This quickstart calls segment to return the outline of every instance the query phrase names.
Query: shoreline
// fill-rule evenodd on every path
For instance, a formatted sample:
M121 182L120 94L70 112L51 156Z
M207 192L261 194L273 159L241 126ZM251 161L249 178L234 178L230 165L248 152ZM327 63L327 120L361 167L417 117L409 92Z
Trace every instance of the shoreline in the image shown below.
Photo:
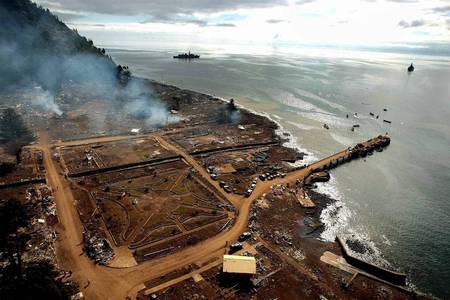
M188 118L194 115L200 116L206 112L205 118L210 118L210 109L205 109L204 104L211 102L211 108L219 109L220 112L227 105L222 105L229 102L224 99L215 97L207 94L201 93L191 90L181 89L177 87L145 78L136 78L142 80L152 83L156 91L165 95L167 100L173 97L183 95L187 98L184 109L179 110ZM241 105L238 106L241 111L242 124L251 126L251 124L259 126L264 129L265 135L257 135L254 140L259 142L261 138L269 138L279 142L281 148L286 147L286 143L292 145L292 138L294 137L291 133L287 136L283 134L284 129L282 125L265 113L256 112ZM205 123L201 123L196 118L193 124L190 120L186 125L182 122L168 125L167 130L163 129L162 133L176 132L185 129L189 130L189 127L198 126ZM321 242L320 239L314 238L314 242L309 243L304 247L309 247L309 251L315 257L321 254L321 248L315 249L314 245L328 245L330 247L336 247L336 242ZM237 137L243 135L237 128L240 121L231 123L225 126L222 122L216 120L218 128L223 128L227 127L234 128L230 137ZM317 210L316 221L312 223L317 224L319 220L319 216L323 210L323 206ZM126 126L121 127L118 123L117 130L126 130L130 125L126 122ZM198 105L203 106L201 112L196 110ZM95 132L87 132L87 135L91 134L96 137ZM289 221L295 223L299 221L298 219L293 219ZM255 134L250 129L247 134ZM294 150L298 153L299 149L295 146ZM302 163L305 159L296 159ZM60 133L67 135L67 130ZM222 103L216 103L213 102L222 100ZM336 199L328 201L334 203ZM67 106L68 112L72 109ZM270 164L274 163L273 157ZM316 234L322 233L317 230ZM276 156L274 160L279 161ZM189 99L193 99L191 104ZM167 105L171 104L168 100ZM330 204L326 201L327 206ZM185 151L193 151L188 149ZM63 117L63 122L66 117ZM249 142L244 140L242 142Z
M329 181L316 183L316 188L314 188L314 192L333 200L321 209L321 213L318 217L318 221L322 223L324 227L317 239L326 242L335 243L335 238L329 234L336 236L338 231L349 226L349 219L353 213L346 207L341 194L337 186L336 177L334 174L330 174L331 177ZM290 131L285 129L283 125L277 120L272 117L269 113L255 110L244 106L237 101L235 106L252 114L266 118L277 125L277 129L274 130L275 134L283 141L282 146L293 149L304 154L304 158L291 165L296 166L310 164L318 159L313 152L305 148L298 144L296 136ZM351 237L360 243L365 243L366 250L370 253L360 253L350 249L355 255L361 258L383 266L387 266L392 267L392 264L384 257L382 252L367 235L365 232L355 232L351 227L349 231L341 234L347 238ZM136 77L144 80L148 80L157 84L177 88L189 92L202 94L212 99L217 99L227 104L230 101L222 97L191 89L187 89L149 78L141 77ZM344 215L338 216L343 210L348 210L342 214ZM289 133L288 137L282 133ZM327 232L328 228L328 236L324 236Z
M164 298L215 299L434 299L450 295L450 239L445 238L450 226L450 189L450 157L447 152L450 113L445 100L449 91L445 80L450 64L441 46L431 50L403 49L398 45L343 47L316 45L241 45L175 38L146 41L131 33L124 37L95 30L70 24L58 17L55 5L42 6L34 0L2 5L9 30L3 32L6 46L7 61L25 61L21 64L6 64L5 89L0 92L3 134L0 138L2 152L0 181L9 183L0 190L2 199L16 200L32 211L25 225L6 238L10 244L24 233L26 241L2 257L4 287L0 292L34 295L51 291L45 286L57 287L66 298L147 300ZM249 256L256 264L255 273L246 272L251 282L242 283L242 277L227 274L225 254ZM24 272L28 259L43 261L49 249L58 273L47 274L42 282ZM184 62L172 59L190 49L203 59Z
M325 182L318 182L316 187L313 191L333 200L326 204L328 205L321 209L321 213L317 220L322 223L324 227L315 239L322 242L336 244L334 236L324 236L327 232L327 226L332 234L336 235L339 230L347 228L348 230L340 233L345 239L354 242L359 243L364 245L363 252L359 252L352 248L349 248L352 254L359 258L381 266L398 270L403 268L394 263L387 257L385 257L383 252L370 237L367 232L362 231L358 231L354 228L350 227L349 220L354 213L348 208L343 200L343 196L337 187L336 176L331 172L329 181ZM286 140L282 145L306 154L303 159L296 162L300 165L313 162L318 159L313 152L303 147L297 143L297 138L290 130L286 130L282 124L266 112L259 111L246 107L239 103L239 97L235 97L235 104L241 109L243 109L250 113L266 118L278 126L275 132L281 140ZM199 91L192 89L182 88L175 85L148 78L147 79L155 83L179 88L186 91L203 94L209 97L218 99L225 103L230 101L222 97ZM416 284L412 280L410 276L407 281L407 286L412 289L417 290ZM289 133L289 136L285 136L283 132ZM323 217L329 218L330 220L324 220ZM306 156L310 160L305 160ZM329 214L324 217L324 213ZM335 216L341 214L341 216Z

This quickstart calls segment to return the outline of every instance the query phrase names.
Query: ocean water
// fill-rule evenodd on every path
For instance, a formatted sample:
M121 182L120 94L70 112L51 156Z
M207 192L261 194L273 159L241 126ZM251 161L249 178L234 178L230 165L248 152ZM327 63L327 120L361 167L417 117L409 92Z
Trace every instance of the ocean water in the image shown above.
M136 75L226 98L234 98L239 105L267 115L292 134L294 143L309 154L308 161L326 156L363 140L388 132L393 141L387 150L342 166L332 171L332 181L319 186L319 190L332 196L338 201L323 211L322 219L327 225L321 238L332 241L336 234L362 242L367 248L362 255L367 259L408 273L411 283L422 291L444 298L450 297L450 78L450 57L314 49L246 51L231 49L208 48L200 49L201 59L193 61L176 60L171 57L185 49L134 50L112 49L108 51L118 63L129 65ZM409 75L405 70L413 60L416 70ZM353 132L349 129L355 124L361 125ZM379 119L369 116L370 112L379 115ZM324 122L330 126L329 131L323 128ZM391 124L385 123L382 119L391 120Z

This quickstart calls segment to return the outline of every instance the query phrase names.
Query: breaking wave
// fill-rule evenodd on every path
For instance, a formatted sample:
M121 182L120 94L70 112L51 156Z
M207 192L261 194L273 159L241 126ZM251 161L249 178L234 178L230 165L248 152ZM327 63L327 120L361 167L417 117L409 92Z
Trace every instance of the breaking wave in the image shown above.
M317 192L328 196L335 200L324 209L323 209L320 216L320 220L324 225L324 229L320 237L322 240L331 242L334 241L337 234L342 232L344 229L348 227L350 216L351 218L351 212L342 200L343 198L337 187L335 176L331 175L329 182L317 183Z
M322 183L317 183L317 187L316 191L326 195L335 200L321 211L320 221L324 224L324 229L320 236L320 239L329 242L333 242L338 235L350 244L363 245L360 247L347 248L351 254L364 260L378 265L387 267L391 265L383 257L382 253L372 240L367 231L362 228L355 228L350 225L353 213L343 200L344 198L338 188L338 184L335 176L331 175L330 181ZM304 148L299 144L296 136L284 128L280 122L283 119L278 115L257 111L238 105L238 106L251 112L257 115L263 116L277 124L278 128L275 134L287 140L282 146L296 149L307 154L304 159L297 162L296 165L308 164L312 163L318 159L316 155L311 151ZM383 242L387 244L391 243L387 239ZM283 134L288 132L288 137ZM295 126L301 128L303 125ZM226 101L224 98L220 100Z
M283 146L293 149L306 154L302 160L296 162L294 165L298 165L309 164L317 160L317 157L310 151L300 146L297 142L297 137L290 131L286 129L276 120L273 118L283 119L276 115L271 115L264 112L260 112L245 108L247 110L257 115L263 116L275 123L279 127L274 131L278 136L287 140L283 144ZM285 136L284 133L288 133L288 136Z
M316 191L326 195L335 200L321 211L320 220L324 225L324 229L320 236L320 239L329 242L333 242L338 234L347 244L347 248L351 254L364 260L385 267L389 267L390 263L384 258L380 249L375 244L368 233L368 231L363 228L356 226L351 226L351 221L353 213L351 209L347 206L343 200L344 198L337 188L337 182L335 176L331 175L330 181L323 183L318 183ZM390 244L390 242L385 235L383 243Z

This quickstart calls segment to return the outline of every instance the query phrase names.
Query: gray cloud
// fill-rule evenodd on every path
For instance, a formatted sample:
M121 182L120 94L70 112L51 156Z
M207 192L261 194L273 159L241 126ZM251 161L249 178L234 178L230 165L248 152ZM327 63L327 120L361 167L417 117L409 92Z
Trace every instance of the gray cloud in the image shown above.
M450 15L450 4L449 6L445 6L437 7L431 9L432 12L435 13L442 15L448 15L446 16Z
M423 20L414 20L410 22L404 21L406 20L402 20L398 23L398 27L399 26L403 28L407 28L420 27L425 25L427 23Z
M74 21L72 20L78 19L82 17L83 17L83 15L74 13L58 12L54 12L57 17L61 20L65 22Z
M185 0L130 0L126 1L120 0L80 0L76 1L70 0L54 0L52 1L36 0L37 3L51 9L56 10L63 8L75 12L91 12L118 15L155 15L159 16L164 15L187 14L192 14L196 12L209 13L247 8L259 8L279 6L283 6L288 4L288 0L233 0L221 1L199 0L195 1ZM314 0L298 1L301 2L310 2Z
M180 23L190 24L194 24L200 26L206 26L209 24L206 21L202 20L194 19L196 20L189 20L183 21ZM175 20L175 23L179 23L181 22L176 22Z
M102 28L107 26L105 24L93 23L95 24L87 23L82 23L66 22L67 25L74 26L84 26L97 27Z
M272 24L276 24L280 23L285 22L285 20L277 19L270 19L266 21L267 23Z
M157 15L141 22L142 24L149 23L156 23L177 24L194 24L200 26L207 26L208 24L206 20L199 19L194 17L190 15Z
M420 1L417 0L386 0L390 2L405 3L415 3Z
M177 24L192 24L197 25L201 27L236 27L236 25L232 23L210 23L206 20L195 18L194 18L190 15L177 15L173 16L169 15L164 15L166 16L152 17L147 20L140 22L144 24L147 23L154 23Z
M300 0L296 2L297 5L301 5L317 1L315 0Z
M219 23L217 24L209 24L208 26L224 27L236 27L236 25L231 23Z

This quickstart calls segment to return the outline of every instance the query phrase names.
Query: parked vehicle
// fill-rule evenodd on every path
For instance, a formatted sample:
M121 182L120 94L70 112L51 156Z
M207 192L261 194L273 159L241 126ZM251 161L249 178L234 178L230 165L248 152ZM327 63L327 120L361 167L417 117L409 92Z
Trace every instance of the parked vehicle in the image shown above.
M251 232L245 232L240 235L238 240L240 241L238 242L242 242L250 238L251 236Z
M230 252L235 252L241 250L243 247L242 243L238 242L231 244L230 247Z

